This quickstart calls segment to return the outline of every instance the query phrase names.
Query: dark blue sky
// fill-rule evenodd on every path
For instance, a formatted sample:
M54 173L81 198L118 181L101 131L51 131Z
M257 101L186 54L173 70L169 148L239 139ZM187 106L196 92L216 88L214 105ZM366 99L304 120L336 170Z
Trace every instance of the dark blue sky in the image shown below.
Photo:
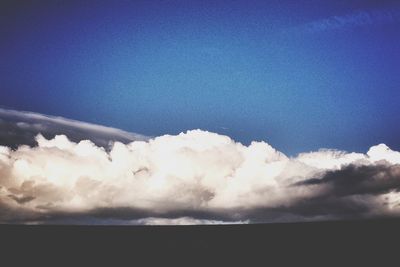
M400 123L400 5L392 1L148 1L2 1L0 15L0 105L112 126L147 135L175 134L190 129L199 128L225 134L245 144L252 140L264 140L283 152L291 154L325 147L365 152L370 146L383 142L395 149L399 149Z

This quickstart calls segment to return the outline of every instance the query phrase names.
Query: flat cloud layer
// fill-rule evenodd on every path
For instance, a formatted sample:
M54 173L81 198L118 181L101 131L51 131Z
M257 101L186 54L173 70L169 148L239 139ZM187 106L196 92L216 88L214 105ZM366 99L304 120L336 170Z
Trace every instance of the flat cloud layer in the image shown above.
M39 133L48 138L53 138L58 134L63 134L68 136L70 140L78 142L82 140L90 140L99 146L109 148L110 142L117 141L127 143L138 140L146 140L149 138L139 134L127 132L122 130L95 124L77 121L60 117L51 116L30 112L13 110L0 108L0 145L9 146L15 148L23 144L32 146L35 145L35 136Z
M8 146L0 146L0 221L4 223L154 224L194 224L234 222L243 223L289 221L300 221L397 216L400 212L400 152L393 151L384 144L371 147L366 154L332 150L321 150L289 157L278 151L265 142L252 142L248 147L225 136L201 130L193 130L177 135L165 135L142 141L134 141L125 144L116 140L108 150L89 140L72 141L65 135L56 135L52 138L46 138L40 134L35 136L35 146L21 145L13 149Z

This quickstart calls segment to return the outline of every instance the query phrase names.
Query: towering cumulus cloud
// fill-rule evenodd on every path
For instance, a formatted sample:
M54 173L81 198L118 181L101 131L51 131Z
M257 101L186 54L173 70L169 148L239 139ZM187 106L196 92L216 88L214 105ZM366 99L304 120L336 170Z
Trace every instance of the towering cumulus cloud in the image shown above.
M201 130L192 130L175 136L167 135L126 143L115 141L108 150L88 140L72 141L65 135L57 135L53 138L46 138L40 134L35 137L35 146L21 145L14 149L0 145L0 221L4 223L45 223L164 224L233 223L317 220L386 216L397 216L400 212L400 153L392 150L383 144L371 147L367 153L350 153L334 150L324 150L300 154L296 157L288 157L264 142L252 142L249 146L245 146L225 136Z

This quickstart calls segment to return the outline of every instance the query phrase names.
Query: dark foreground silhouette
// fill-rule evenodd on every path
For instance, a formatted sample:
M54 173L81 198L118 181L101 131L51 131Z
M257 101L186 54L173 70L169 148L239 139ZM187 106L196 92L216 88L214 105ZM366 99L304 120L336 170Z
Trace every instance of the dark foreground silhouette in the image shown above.
M171 260L185 261L189 265L215 266L214 258L226 263L240 263L247 267L253 261L264 263L275 262L297 264L313 263L322 266L329 264L341 264L337 266L347 266L351 263L355 266L366 263L378 266L388 266L389 262L400 262L400 220L396 219L379 220L270 224L240 225L165 226L98 226L0 225L0 239L2 260L10 260L16 265L23 261L30 265L43 262L50 262L56 265L67 263L80 265L83 261L93 263L104 263L110 266L120 266L123 261L128 266L136 266L137 263L145 261L149 263L154 261L164 263L157 266L164 266Z

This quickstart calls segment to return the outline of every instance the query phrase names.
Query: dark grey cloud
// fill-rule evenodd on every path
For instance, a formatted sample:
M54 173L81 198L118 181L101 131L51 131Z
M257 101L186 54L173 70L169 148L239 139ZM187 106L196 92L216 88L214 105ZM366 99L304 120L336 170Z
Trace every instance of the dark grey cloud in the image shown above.
M322 177L309 179L297 183L292 186L301 187L312 187L316 194L311 197L302 199L291 206L280 208L285 211L304 216L327 216L331 218L361 218L375 216L398 216L397 212L391 213L389 205L392 207L398 206L397 202L392 203L388 203L388 198L384 195L392 192L397 193L400 189L400 165L381 164L369 166L363 165L359 166L351 164L339 170L326 172Z
M336 171L329 171L321 178L314 178L299 182L295 185L301 186L314 185L320 185L324 187L324 193L325 195L342 197L342 196L369 194L380 194L387 193L391 191L399 191L400 187L400 165L382 165L364 166L350 165Z

